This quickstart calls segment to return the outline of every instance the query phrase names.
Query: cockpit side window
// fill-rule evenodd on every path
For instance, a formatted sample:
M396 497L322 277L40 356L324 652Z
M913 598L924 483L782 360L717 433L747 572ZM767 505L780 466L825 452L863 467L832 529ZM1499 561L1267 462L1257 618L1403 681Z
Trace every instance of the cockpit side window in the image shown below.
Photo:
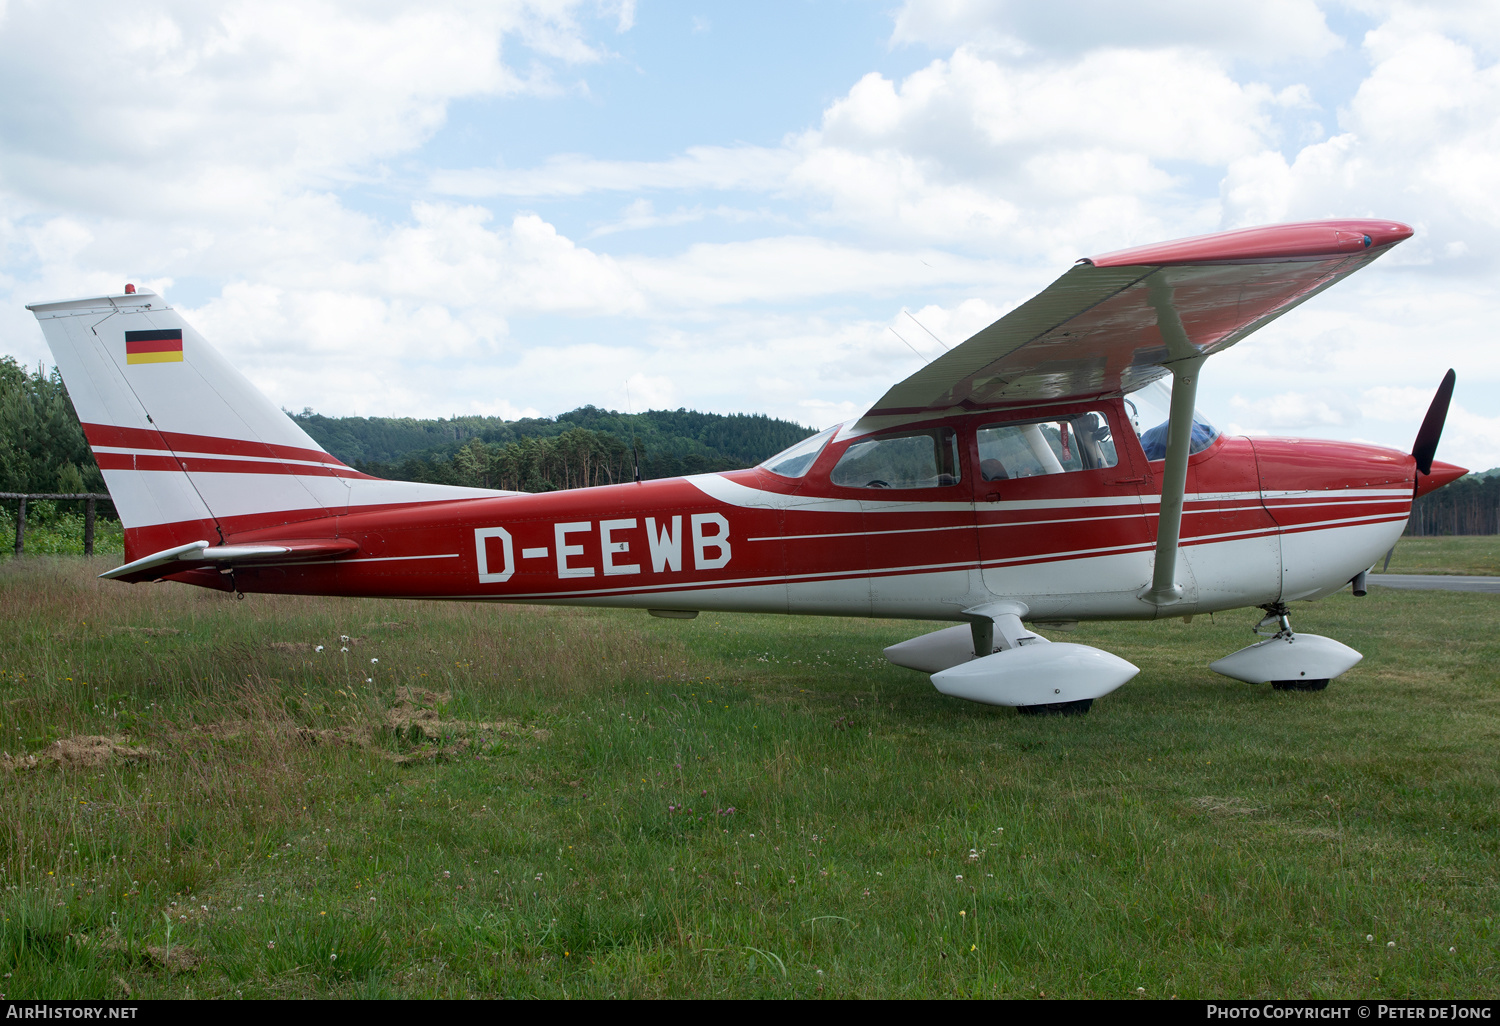
M1037 420L980 426L976 435L980 475L986 482L1114 467L1118 461L1108 419L1102 412L1090 411L1050 420Z
M923 431L881 436L851 444L830 473L830 482L839 487L888 489L921 489L952 486L960 482L957 435L954 429L943 427Z

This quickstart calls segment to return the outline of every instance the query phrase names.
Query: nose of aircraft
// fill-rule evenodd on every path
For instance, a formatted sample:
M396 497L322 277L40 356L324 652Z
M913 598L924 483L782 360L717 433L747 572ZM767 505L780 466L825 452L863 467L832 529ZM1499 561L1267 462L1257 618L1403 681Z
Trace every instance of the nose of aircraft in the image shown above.
M1429 473L1425 474L1418 472L1416 481L1415 496L1422 496L1458 479L1468 473L1467 469L1440 461L1434 460Z

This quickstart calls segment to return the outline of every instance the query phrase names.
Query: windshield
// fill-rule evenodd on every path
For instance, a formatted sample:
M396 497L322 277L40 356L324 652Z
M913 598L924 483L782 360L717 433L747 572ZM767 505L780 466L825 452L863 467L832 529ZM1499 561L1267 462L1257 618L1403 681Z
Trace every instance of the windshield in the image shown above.
M1139 437L1148 460L1163 460L1166 454L1171 389L1166 379L1160 379L1123 398L1133 427ZM1195 408L1189 451L1190 455L1203 451L1219 436L1220 431Z
M835 426L799 442L762 463L761 468L784 477L795 479L803 477L815 462L818 456L840 426Z

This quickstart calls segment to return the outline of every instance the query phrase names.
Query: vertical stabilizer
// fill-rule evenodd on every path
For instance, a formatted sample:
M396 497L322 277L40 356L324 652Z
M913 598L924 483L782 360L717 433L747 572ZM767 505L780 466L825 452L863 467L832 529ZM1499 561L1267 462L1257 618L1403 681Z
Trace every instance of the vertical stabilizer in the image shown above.
M219 543L240 534L345 513L354 501L361 507L411 501L436 501L495 492L379 481L353 470L323 450L298 425L237 371L157 294L145 291L28 306L39 320L125 528L127 561L202 538Z

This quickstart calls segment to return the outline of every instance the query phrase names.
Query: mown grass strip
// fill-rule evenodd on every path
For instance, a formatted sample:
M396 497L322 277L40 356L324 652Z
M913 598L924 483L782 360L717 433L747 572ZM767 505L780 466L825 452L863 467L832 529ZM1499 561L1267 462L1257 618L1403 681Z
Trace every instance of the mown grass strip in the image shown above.
M61 739L96 736L147 755L0 773L0 991L10 997L612 995L1125 996L1493 996L1497 989L1497 610L1494 596L1374 591L1295 609L1297 629L1338 637L1367 658L1322 694L1286 694L1216 678L1205 664L1250 641L1251 612L1152 624L1085 625L1070 638L1116 651L1144 671L1083 718L1028 718L939 696L923 676L886 665L879 648L925 629L900 622L706 615L686 623L625 612L251 596L244 601L176 586L97 583L83 560L30 559L0 572L0 750L39 757Z

